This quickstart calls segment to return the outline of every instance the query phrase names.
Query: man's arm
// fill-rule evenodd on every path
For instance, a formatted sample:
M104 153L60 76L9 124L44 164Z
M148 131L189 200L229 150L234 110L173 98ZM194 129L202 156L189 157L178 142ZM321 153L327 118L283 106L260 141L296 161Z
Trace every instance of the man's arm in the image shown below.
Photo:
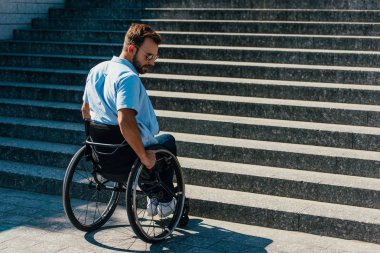
M131 109L124 108L119 110L118 111L118 121L121 132L123 136L135 152L140 159L143 164L149 169L150 169L154 166L156 159L154 151L148 150L146 151L143 145L135 116L135 111Z
M90 112L90 108L88 103L83 102L81 110L82 110L82 118L85 119L91 119Z

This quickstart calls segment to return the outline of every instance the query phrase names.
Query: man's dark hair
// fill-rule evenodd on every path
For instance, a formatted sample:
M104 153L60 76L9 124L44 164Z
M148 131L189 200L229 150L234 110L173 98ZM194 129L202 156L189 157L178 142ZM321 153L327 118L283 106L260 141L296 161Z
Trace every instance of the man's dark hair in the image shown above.
M143 43L146 38L151 38L158 46L161 42L161 38L160 35L156 32L148 25L144 24L132 23L125 36L124 44L123 49L125 50L127 46L131 45L132 44L138 46L136 47L140 47Z

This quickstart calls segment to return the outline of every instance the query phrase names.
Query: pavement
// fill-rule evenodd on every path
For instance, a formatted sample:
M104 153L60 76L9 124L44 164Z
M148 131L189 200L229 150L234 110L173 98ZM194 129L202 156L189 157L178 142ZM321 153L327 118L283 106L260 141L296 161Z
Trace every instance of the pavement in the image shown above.
M14 253L23 252L46 252L50 253L61 252L73 253L86 252L178 252L185 253L248 252L257 253L274 252L299 253L304 252L311 253L316 252L341 253L380 252L380 245L356 241L352 241L297 232L279 230L190 216L190 221L186 229L177 229L172 237L162 243L154 244L147 244L137 238L128 224L128 218L124 207L120 205L109 222L100 229L94 232L86 233L75 229L64 215L61 197L22 191L4 188L0 188L0 252Z

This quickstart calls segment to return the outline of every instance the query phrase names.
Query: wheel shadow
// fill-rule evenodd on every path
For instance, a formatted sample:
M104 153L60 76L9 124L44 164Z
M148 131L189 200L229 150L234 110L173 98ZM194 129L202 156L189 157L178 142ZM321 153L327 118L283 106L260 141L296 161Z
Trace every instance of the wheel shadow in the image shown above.
M149 251L148 246L139 239L133 232L129 225L107 225L95 231L86 233L84 237L86 241L100 248L120 252L145 252Z
M271 239L249 235L245 233L250 231L235 231L227 229L223 226L210 225L202 219L192 218L186 227L176 229L172 236L162 242L153 244L146 243L137 238L129 225L117 225L111 224L93 232L86 233L84 237L89 243L101 248L118 252L176 252L180 253L185 252L243 252L264 253L268 252L265 248L273 242Z

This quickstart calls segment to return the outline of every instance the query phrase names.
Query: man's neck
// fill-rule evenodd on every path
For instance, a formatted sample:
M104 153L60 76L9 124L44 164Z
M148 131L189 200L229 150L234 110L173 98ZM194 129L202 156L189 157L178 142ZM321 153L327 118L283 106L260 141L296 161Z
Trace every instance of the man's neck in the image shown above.
M128 62L132 62L132 56L128 54L124 51L119 55L119 59L120 58L130 61Z

